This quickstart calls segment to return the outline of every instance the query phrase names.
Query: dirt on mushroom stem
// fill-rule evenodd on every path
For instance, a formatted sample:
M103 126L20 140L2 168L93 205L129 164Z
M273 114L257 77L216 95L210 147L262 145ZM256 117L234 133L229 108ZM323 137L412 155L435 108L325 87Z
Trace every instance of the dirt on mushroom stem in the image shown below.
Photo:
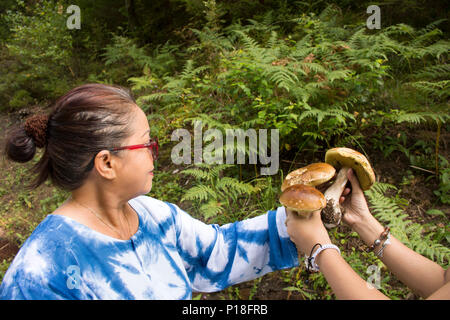
M342 209L339 203L339 200L343 192L348 181L347 174L351 168L347 167L344 167L340 169L334 182L325 192L324 195L327 201L327 205L322 211L322 219L326 227L330 229L336 226L340 223L342 216Z

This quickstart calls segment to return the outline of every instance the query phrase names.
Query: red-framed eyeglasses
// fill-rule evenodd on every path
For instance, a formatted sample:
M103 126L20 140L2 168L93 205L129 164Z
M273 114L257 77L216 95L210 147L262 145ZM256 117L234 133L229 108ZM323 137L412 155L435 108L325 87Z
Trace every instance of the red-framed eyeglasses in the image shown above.
M159 149L158 139L157 137L155 138L150 140L148 143L135 145L119 147L111 149L112 151L127 150L133 150L143 148L147 148L151 151L153 158L154 161L156 161L158 157Z

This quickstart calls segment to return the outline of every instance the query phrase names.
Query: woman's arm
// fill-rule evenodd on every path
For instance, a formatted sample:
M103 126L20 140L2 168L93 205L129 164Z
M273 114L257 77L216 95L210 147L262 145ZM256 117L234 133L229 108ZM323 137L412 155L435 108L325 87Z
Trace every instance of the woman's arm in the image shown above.
M386 247L384 253L382 260L386 265L397 277L401 281L416 292L430 300L438 299L450 300L450 277L445 277L445 272L439 265L420 255L405 246L395 238L391 237L392 244ZM387 299L387 297L377 290L369 286L367 282L360 278L340 255L337 251L328 249L321 252L315 260L336 295L340 299Z
M373 287L372 287L355 272L336 250L327 249L321 252L316 259L316 263L318 264L320 269L338 299L349 300L371 300L390 299Z
M316 263L330 285L333 291L338 299L387 299L387 297L373 287L369 288L368 284L353 270L337 251L333 249L327 249L320 252L316 258ZM320 212L315 212L308 217L302 218L288 210L287 217L287 221L288 232L291 236L291 238L296 244L301 253L305 253L310 254L310 251L317 242L322 245L332 243L321 220Z
M191 216L174 204L167 203L175 219L176 229L176 245L184 264L194 290L205 292L219 291L231 285L259 277L269 272L298 265L298 259L296 247L289 238L285 225L286 215L284 207L253 218L222 225L209 225L191 217Z
M439 289L427 298L427 300L450 300L450 281L447 281L446 284ZM447 271L450 270L450 269L447 269Z
M445 279L445 271L441 266L407 247L402 243L391 235L391 244L386 246L383 255L380 259L395 276L403 283L422 297L426 298L442 287L450 279ZM380 236L384 229L382 225L372 216L367 215L361 221L353 225L353 230L357 232L365 243L369 246ZM377 246L374 251L377 252L379 248Z
M391 237L392 244L385 247L383 260L393 261L392 266L399 273L399 279L403 279L409 276L413 279L406 279L406 284L417 282L418 288L423 289L420 285L427 286L428 290L432 290L437 291L428 298L432 299L450 299L450 288L449 281L444 287L444 282L439 282L440 280L444 281L444 273L440 276L441 267L411 250L405 247L395 238ZM320 252L316 258L316 262L327 281L338 299L389 299L385 295L370 285L357 274L335 249L327 249ZM331 243L321 220L319 211L306 218L299 217L294 213L288 211L288 232L300 251L309 254L315 243L326 244ZM415 269L419 270L419 275L413 274ZM372 234L378 234L373 240L379 237L378 230ZM419 279L420 274L426 278L425 280ZM429 281L433 283L425 284L424 281ZM424 275L427 271L428 268L429 275ZM401 255L399 260L396 255ZM384 229L381 227L380 234Z
M424 298L428 297L445 285L450 279L445 277L445 270L436 263L410 249L403 244L391 235L391 244L386 246L381 260L397 278L414 291ZM344 191L343 205L345 208L345 213L343 217L343 221L359 234L362 240L369 246L380 236L384 229L382 225L373 217L369 211L365 198L358 181L351 170L349 170L348 177L351 183L352 188L351 195L349 189ZM374 252L378 252L379 248L377 246ZM448 297L450 300L450 292L448 292Z

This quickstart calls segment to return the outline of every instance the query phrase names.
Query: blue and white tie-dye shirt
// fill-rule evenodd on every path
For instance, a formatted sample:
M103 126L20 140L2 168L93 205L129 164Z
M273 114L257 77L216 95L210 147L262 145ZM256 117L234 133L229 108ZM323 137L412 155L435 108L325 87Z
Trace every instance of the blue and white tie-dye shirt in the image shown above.
M206 224L193 218L176 205L145 196L141 196L128 201L139 217L139 230L128 240L119 240L97 232L65 216L50 214L39 225L22 246L5 275L0 290L0 299L191 299L192 291L207 292L219 291L231 285L259 277L269 272L298 265L297 251L286 231L285 221L286 215L284 206L257 217L221 226Z

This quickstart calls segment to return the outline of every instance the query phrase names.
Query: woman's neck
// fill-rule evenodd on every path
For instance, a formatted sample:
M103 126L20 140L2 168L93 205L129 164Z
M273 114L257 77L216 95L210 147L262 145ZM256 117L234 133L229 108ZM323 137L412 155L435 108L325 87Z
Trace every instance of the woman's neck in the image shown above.
M88 188L88 186L85 186L73 191L71 197L75 202L91 211L92 210L102 220L115 228L123 228L127 211L129 210L128 205L128 200L118 198L116 194L110 194L107 189L101 190L98 188Z

